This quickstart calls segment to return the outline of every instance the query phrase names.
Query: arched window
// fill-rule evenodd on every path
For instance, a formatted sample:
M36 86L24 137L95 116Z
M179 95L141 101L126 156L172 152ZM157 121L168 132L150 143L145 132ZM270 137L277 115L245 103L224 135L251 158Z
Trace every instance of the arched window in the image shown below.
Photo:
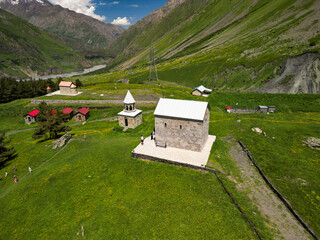
M126 110L128 110L128 106L126 106Z
M130 104L130 110L132 110L132 106Z
M180 125L180 129L182 129L182 125Z
M167 127L167 123L165 123L164 126Z

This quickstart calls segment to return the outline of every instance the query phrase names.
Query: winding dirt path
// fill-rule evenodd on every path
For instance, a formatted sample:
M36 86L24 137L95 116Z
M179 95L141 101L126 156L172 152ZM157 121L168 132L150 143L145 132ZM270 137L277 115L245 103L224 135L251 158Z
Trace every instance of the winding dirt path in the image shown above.
M275 239L302 240L313 239L309 234L294 217L267 185L256 169L249 160L245 152L244 153L238 143L231 146L229 153L232 158L241 172L242 183L239 183L231 177L229 178L237 183L237 188L241 191L246 192L252 201L257 207L263 216L268 219L267 225L274 230Z

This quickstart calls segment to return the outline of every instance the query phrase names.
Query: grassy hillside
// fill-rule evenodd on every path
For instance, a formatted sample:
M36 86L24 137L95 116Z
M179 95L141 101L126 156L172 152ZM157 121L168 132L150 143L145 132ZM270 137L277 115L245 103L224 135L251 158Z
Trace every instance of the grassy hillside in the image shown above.
M195 171L172 166L135 160L130 157L131 150L138 144L140 135L148 136L154 127L154 119L151 113L144 115L144 122L138 129L124 133L119 130L117 122L93 122L93 120L114 116L121 110L122 104L117 104L105 109L95 109L90 104L91 116L86 124L73 126L72 134L76 140L55 157L51 158L57 151L50 150L51 142L34 141L31 137L32 131L17 133L10 136L12 142L18 153L18 157L7 164L0 172L1 177L7 170L10 175L0 181L0 202L3 207L1 231L7 239L33 238L35 233L43 238L47 238L55 230L54 238L61 239L80 238L83 226L86 238L93 239L104 237L117 238L120 233L128 237L133 236L144 239L167 239L165 232L177 238L184 238L187 229L194 229L188 235L195 239L237 239L255 239L253 233L229 201L213 176ZM273 238L279 234L268 229L272 220L261 216L253 201L247 198L255 194L249 189L241 190L243 180L235 161L229 155L230 146L229 138L239 139L246 144L255 159L271 181L316 233L320 233L320 224L318 220L319 206L319 151L307 147L302 143L309 137L320 138L319 111L320 113L319 95L298 95L243 93L232 94L216 93L207 98L191 96L190 89L170 84L152 85L111 83L88 85L85 91L86 97L93 99L100 99L100 94L104 94L107 98L117 99L123 97L128 88L137 99L158 96L197 100L208 100L211 106L210 133L216 135L217 139L210 156L209 166L216 168L228 188L262 234L264 239ZM9 132L35 126L24 124L22 115L34 108L27 100L20 100L0 105L0 119L1 131ZM256 114L235 115L225 113L225 106L230 105L234 107L237 102L239 108L255 109L259 105L276 105L277 113L268 115ZM17 165L19 182L15 185L12 178L12 165ZM251 131L252 127L259 127L266 133L266 137ZM144 111L154 109L156 105L142 106L136 106ZM57 104L53 109L61 109L67 105ZM34 169L32 175L26 171L29 165ZM147 226L143 233L138 231L142 226ZM86 133L87 142L81 141ZM81 105L71 105L75 110ZM36 224L41 219L42 225ZM196 182L197 188L192 188ZM73 120L67 124L74 124Z
M5 239L31 239L36 236L42 239L83 239L99 239L103 238L120 239L138 238L143 239L182 239L186 238L199 239L257 239L253 231L232 203L213 174L206 173L169 165L131 159L131 150L138 144L140 135L146 135L153 130L153 115L144 115L144 123L136 130L126 133L111 130L119 123L101 122L74 126L72 132L74 139L60 154L50 148L51 142L33 141L30 131L11 135L12 143L18 153L18 157L1 170L1 177L6 169L10 175L1 181L0 202L3 210L0 214L2 221L0 228L2 235ZM272 239L272 232L267 228L263 219L244 194L235 192L237 198L265 239ZM18 184L13 183L12 163L17 167ZM34 169L31 175L27 170L28 165ZM82 141L84 133L87 135L86 141ZM101 110L107 115L110 110Z
M193 87L202 83L220 91L252 91L257 90L268 82L277 81L264 92L272 91L296 93L319 93L320 71L319 59L320 35L320 22L318 18L320 11L319 1L311 0L306 1L284 0L267 1L263 0L225 1L221 0L213 1L196 1L188 0L180 6L174 9L166 16L154 24L133 35L127 36L130 41L127 48L123 51L124 54L137 53L115 69L121 69L131 67L132 71L146 71L139 78L147 80L148 50L152 42L154 44L158 61L159 79L177 82ZM306 63L305 59L299 56L307 53L313 53L311 61ZM301 70L295 73L291 68L301 64ZM286 63L290 58L294 58L293 62ZM119 55L119 60L123 60L123 55ZM126 37L126 33L121 37Z
M51 36L25 21L1 9L0 10L0 76L9 76L24 77L44 73L71 71L82 68L87 64L85 61L83 56L70 48L54 40Z

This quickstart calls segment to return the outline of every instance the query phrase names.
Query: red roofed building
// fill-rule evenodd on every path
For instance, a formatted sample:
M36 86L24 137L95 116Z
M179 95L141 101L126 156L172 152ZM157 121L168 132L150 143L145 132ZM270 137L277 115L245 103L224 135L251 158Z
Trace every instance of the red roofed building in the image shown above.
M68 115L70 120L73 116L73 109L72 109L68 107L64 109L63 108L62 113Z
M24 116L25 122L28 124L35 123L36 121L36 116L37 116L39 112L40 111L36 109L28 113Z
M51 93L52 91L52 90L48 85L47 89L47 93Z
M77 90L77 86L70 81L61 81L59 84L60 94L63 95L74 95L78 94Z
M80 109L76 112L75 117L75 121L86 121L88 119L89 115L89 109L88 109L84 107Z
M226 109L227 112L230 113L231 113L232 106L231 108L231 106L227 106Z

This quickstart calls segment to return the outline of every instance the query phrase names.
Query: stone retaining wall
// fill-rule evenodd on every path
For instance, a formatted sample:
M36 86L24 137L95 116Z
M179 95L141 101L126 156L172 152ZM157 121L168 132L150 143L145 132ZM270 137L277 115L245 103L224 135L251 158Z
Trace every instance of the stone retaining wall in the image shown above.
M40 104L41 102L45 102L48 104L88 104L86 103L93 104L123 104L123 100L31 100L31 104ZM136 101L137 104L155 104L158 102L156 101Z

